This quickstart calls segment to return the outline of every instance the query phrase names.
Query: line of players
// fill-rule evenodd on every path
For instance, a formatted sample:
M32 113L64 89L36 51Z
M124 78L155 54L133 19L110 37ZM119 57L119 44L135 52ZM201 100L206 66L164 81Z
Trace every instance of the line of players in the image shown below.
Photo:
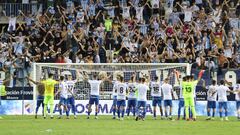
M113 119L123 120L125 114L126 100L127 98L127 116L129 116L131 111L135 117L136 115L136 120L140 119L144 120L146 113L147 91L151 90L152 101L153 111L153 118L156 119L156 115L157 107L158 106L160 111L161 119L164 119L163 115L162 100L164 103L164 108L165 118L172 119L172 110L173 88L169 83L169 79L167 78L162 82L159 81L158 77L154 77L154 81L148 82L149 79L146 77L139 78L137 83L135 77L135 73L127 84L124 81L123 76L119 75L118 74L117 79L114 83L113 92ZM225 111L225 120L228 120L227 115L227 92L232 92L236 94L237 105L238 113L238 119L240 119L240 81L238 81L238 84L234 87L234 91L230 91L228 87L224 85L225 81L221 81L219 86L216 85L216 81L213 80L211 86L209 86L207 108L208 116L207 120L213 119L215 115L217 96L218 95L219 108L221 120L223 120L222 115L222 107ZM190 120L190 116L194 120L196 120L195 103L195 88L197 84L201 77L200 74L198 80L195 81L192 76L188 76L184 77L181 83L180 95L178 111L178 121L180 118L181 112L181 108L185 107L184 112L183 119ZM57 80L54 84L59 83L59 89L55 96L60 92L59 110L60 114L59 118L63 117L62 116L62 106L65 111L68 119L69 117L70 108L71 108L75 119L76 117L75 104L73 91L75 84L78 80L72 80L72 76L69 74L66 81L62 75L59 82ZM109 77L99 80L97 74L93 75L93 80L88 80L88 76L84 73L84 79L88 81L91 87L89 104L88 109L88 114L87 118L89 119L92 111L92 105L96 104L95 105L95 118L98 119L98 108L101 85L103 81L109 81ZM45 94L45 98L43 101L43 97L39 97L36 110L36 117L37 115L37 111L41 104L46 106L49 102L50 106L51 119L53 116L53 106L53 101L52 96L50 101L47 101ZM210 112L211 108L213 110L212 119L210 116ZM46 117L46 107L44 107L44 117ZM45 91L47 90L46 83L45 85Z

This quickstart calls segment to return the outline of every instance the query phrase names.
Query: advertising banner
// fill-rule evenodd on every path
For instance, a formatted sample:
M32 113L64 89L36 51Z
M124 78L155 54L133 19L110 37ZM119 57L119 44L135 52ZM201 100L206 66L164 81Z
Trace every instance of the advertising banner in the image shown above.
M32 100L26 100L25 99L24 104L22 107L22 102L19 100L3 100L1 105L0 108L0 114L3 115L21 115L22 113L22 108L24 108L24 114L27 115L35 115L34 110L35 102ZM110 100L100 100L99 109L99 115L112 115L112 101ZM77 115L87 115L88 109L88 100L76 100L75 103L76 111ZM205 101L196 101L196 111L198 116L205 116L207 115L206 108L207 102ZM228 111L229 116L236 116L236 102L234 101L229 101L228 104ZM151 115L153 114L153 110L152 103L151 101L147 101L147 115ZM180 101L173 101L173 110L172 114L177 116L178 106L178 102ZM59 115L59 109L57 108L58 100L54 100L54 115ZM42 114L42 107L40 107L38 113L39 115ZM90 114L94 115L95 114L94 109L95 106L92 106L92 107L93 112ZM183 107L181 110L181 114L183 114ZM159 112L156 113L159 115ZM218 116L218 113L215 114ZM216 111L218 112L218 108Z
M33 100L33 87L6 87L6 89L7 95L3 97L2 98L2 99L7 100Z

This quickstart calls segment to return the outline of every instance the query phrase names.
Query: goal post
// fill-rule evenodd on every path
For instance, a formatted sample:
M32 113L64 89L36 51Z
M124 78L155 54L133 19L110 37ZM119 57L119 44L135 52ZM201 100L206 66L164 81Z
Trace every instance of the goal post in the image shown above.
M119 72L124 75L124 81L127 82L129 81L133 73L135 72L137 80L140 76L144 75L148 76L151 81L157 75L160 81L161 81L172 74L171 83L174 86L178 86L177 82L176 77L173 73L175 71L179 71L179 79L181 80L184 75L190 75L191 69L190 70L191 65L187 63L33 63L33 68L32 77L34 81L39 81L48 77L49 72L50 73L54 74L54 79L59 79L59 77L67 72L73 75L73 79L79 78L76 84L74 89L74 93L76 96L76 100L88 100L90 93L90 86L88 82L84 80L82 75L78 76L77 75L76 71L83 72L89 76L89 79L92 79L92 74L105 74L111 77L110 80L116 80L116 73ZM108 100L112 99L112 93L113 83L109 82L104 82L101 86L102 91L100 95L100 100ZM38 95L36 86L34 86L33 96L34 102L34 110L36 105L37 95ZM147 97L149 101L151 98L150 91ZM55 100L59 100L59 96L55 96ZM58 86L56 86L55 91L57 91Z

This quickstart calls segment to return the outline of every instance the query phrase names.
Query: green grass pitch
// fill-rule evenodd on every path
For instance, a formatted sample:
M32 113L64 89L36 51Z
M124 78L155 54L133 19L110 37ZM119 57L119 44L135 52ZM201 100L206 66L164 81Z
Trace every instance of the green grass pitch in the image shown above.
M240 135L240 121L237 120L236 117L230 117L229 121L220 121L219 117L212 121L206 121L204 117L199 117L197 121L185 121L181 120L179 121L159 120L154 120L149 115L145 121L136 121L131 118L129 119L125 118L124 121L114 120L109 116L99 116L99 120L95 120L93 116L87 121L86 116L80 116L76 119L70 118L72 119L64 119L66 118L58 119L49 119L51 118L43 119L42 117L38 117L38 119L34 119L34 116L3 116L3 119L0 120L0 135Z

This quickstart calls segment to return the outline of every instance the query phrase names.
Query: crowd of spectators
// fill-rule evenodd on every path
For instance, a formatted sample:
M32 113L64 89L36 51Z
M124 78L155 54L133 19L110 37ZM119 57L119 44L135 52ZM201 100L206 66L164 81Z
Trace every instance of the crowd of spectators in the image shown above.
M55 4L51 0L47 9L39 8L38 12L35 13L19 11L18 15L7 16L9 23L2 27L0 35L0 65L3 70L13 73L21 79L30 74L32 62L57 63L192 63L194 68L204 69L209 68L212 70L226 68L240 68L240 0L130 0L69 0L66 2L56 0Z

